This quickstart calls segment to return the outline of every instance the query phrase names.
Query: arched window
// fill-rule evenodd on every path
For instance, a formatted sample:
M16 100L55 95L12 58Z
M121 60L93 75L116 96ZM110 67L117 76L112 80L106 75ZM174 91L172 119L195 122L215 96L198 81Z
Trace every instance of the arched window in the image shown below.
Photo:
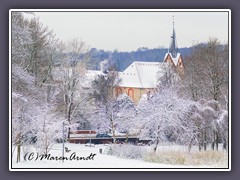
M122 93L122 89L121 88L117 88L117 96L121 95Z
M128 88L128 95L133 101L134 99L134 91L131 87L129 90Z

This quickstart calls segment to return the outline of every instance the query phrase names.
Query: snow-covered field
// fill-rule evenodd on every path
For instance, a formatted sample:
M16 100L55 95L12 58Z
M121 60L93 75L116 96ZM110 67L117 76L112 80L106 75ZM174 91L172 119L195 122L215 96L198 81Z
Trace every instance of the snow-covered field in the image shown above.
M172 165L146 162L142 160L138 160L121 158L105 154L110 145L96 145L93 147L86 146L83 144L74 144L66 143L65 146L72 151L68 152L65 152L64 156L69 158L74 153L76 153L76 156L83 157L87 157L92 154L89 160L78 160L74 159L72 160L68 159L63 162L60 160L51 160L47 159L39 160L34 161L37 156L36 152L31 148L27 151L29 152L27 156L26 161L24 161L24 155L27 152L21 154L21 162L16 164L16 151L14 152L12 162L12 168L51 168L49 169L56 168L107 168L165 168L212 168L219 167L219 165L212 165L194 166ZM50 152L51 156L58 157L62 157L62 144L55 144ZM162 146L158 150L164 150L168 151L174 149L179 149L179 147ZM148 148L148 150L151 150L151 147L142 147L144 148ZM100 149L102 149L103 154L100 154ZM29 156L31 152L35 153ZM181 151L185 151L184 147ZM28 156L31 160L28 160Z

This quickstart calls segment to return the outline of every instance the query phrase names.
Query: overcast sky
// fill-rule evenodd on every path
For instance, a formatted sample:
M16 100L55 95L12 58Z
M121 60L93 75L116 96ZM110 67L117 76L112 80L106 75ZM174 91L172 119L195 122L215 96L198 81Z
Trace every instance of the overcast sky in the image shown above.
M219 39L221 43L227 43L228 39L228 12L36 12L35 15L39 17L41 22L46 25L56 33L57 37L64 41L68 40L74 37L78 37L87 43L90 47L94 47L98 49L125 51L131 51L136 50L140 47L156 48L159 47L168 47L170 42L170 38L173 26L172 19L174 14L175 27L178 47L188 47L198 42L206 42L211 36Z

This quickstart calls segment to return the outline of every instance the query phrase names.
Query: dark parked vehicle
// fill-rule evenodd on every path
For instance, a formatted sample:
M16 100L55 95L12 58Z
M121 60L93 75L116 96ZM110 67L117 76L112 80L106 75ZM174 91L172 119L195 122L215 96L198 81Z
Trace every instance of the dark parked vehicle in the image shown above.
M96 138L111 138L113 136L106 134L98 134L97 133Z

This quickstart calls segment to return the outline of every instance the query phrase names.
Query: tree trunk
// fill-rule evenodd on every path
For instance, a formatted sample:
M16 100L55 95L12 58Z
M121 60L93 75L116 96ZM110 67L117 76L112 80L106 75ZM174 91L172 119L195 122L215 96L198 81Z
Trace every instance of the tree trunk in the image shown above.
M212 142L211 145L211 149L214 150L214 142Z
M159 137L157 137L156 142L154 149L154 154L156 152L158 144L159 144Z
M67 118L69 123L71 123L72 109L73 104L71 101L68 105L67 112Z
M213 134L211 146L212 150L214 150L215 146L215 133L216 135L215 130L213 130Z
M70 128L68 128L67 138L69 141L70 137ZM63 142L65 142L65 139L63 139Z
M200 136L200 132L197 136L198 138L198 144L199 150L200 152L202 148L201 144L202 144L201 140L202 140Z
M21 148L20 141L17 145L17 163L20 162L20 150Z
M115 134L115 129L113 119L113 113L112 111L111 118L112 130L113 138L113 142L115 145L116 141Z
M223 140L223 150L227 150L227 142L225 137Z
M128 144L128 131L126 134L126 144Z
M215 134L216 136L216 142L215 140L216 144L216 149L218 152L218 142L219 140L218 133L217 130Z
M154 154L156 152L158 144L159 144L159 138L160 130L160 126L158 126L157 135L158 135L156 140L156 144L154 148Z
M198 148L199 146L199 151L203 150L202 149L201 141L200 143L199 141L199 144Z
M189 145L188 146L188 152L190 153L192 146L192 144L194 139L193 137L190 141Z
M206 152L207 147L206 136L206 129L204 129L204 137L203 141L204 145L204 149Z
M116 139L115 134L114 124L112 122L112 128L113 140L114 145L116 143Z

